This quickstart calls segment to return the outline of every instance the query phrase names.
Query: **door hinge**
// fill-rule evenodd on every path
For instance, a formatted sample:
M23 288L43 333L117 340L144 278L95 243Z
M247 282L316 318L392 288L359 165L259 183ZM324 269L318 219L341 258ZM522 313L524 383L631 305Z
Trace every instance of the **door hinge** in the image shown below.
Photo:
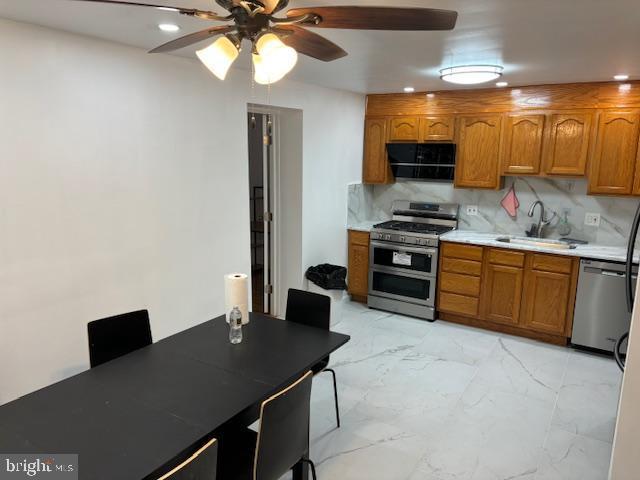
M271 284L267 284L266 286L265 284L264 290L265 294L272 294L273 292L273 286Z
M263 144L267 146L273 145L272 144L272 136L268 134L263 136Z
M265 212L264 215L264 221L268 222L272 222L273 220L273 214L270 212Z

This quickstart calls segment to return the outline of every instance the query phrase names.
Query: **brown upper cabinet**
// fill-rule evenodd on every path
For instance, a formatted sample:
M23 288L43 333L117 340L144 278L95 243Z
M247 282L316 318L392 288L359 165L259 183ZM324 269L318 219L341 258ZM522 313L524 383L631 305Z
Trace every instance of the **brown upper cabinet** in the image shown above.
M428 116L420 118L420 142L437 141L454 141L455 125L455 116Z
M500 147L502 132L502 115L498 114L463 116L459 117L458 134L458 150L454 186L459 187L496 189L500 183L499 175L500 159Z
M639 140L636 164L635 176L633 190L633 195L640 195L640 138Z
M394 117L389 122L389 129L388 142L400 142L404 141L415 142L419 140L419 117Z
M532 175L539 174L542 154L543 135L545 123L545 115L541 114L532 115L514 113L507 116L505 124L505 135L503 145L503 174L514 175Z
M631 194L634 184L634 169L636 169L636 162L639 138L640 113L636 111L604 111L600 115L595 149L589 176L589 193L596 194Z
M370 118L365 121L364 146L363 175L363 183L374 184L383 184L393 182L393 175L387 157L386 149L387 129L387 119L383 118Z
M593 113L585 111L551 113L549 118L544 167L545 173L549 175L574 176L585 176L586 168L589 155L593 117Z

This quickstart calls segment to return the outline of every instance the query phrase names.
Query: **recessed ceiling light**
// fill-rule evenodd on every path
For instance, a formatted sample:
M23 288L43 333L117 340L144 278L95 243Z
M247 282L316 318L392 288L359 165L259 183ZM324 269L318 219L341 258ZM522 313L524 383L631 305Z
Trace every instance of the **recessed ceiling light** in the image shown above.
M457 66L440 69L441 79L448 82L458 84L475 84L484 83L498 78L502 75L503 67L495 65L467 65L463 66Z
M176 32L180 30L180 26L173 24L159 24L158 27L161 30L165 32Z
M428 98L434 98L435 96L435 94L433 93L427 93L426 96Z
M613 78L618 81L623 81L628 79L629 77L629 75L625 74L618 74L613 77Z
M411 93L415 92L415 88L413 87L404 87L404 89L403 89L405 93Z
M508 82L502 81L501 82L497 82L496 85L498 87L504 87L508 86Z
M179 9L171 7L155 7L159 10L166 11L177 12L181 11Z

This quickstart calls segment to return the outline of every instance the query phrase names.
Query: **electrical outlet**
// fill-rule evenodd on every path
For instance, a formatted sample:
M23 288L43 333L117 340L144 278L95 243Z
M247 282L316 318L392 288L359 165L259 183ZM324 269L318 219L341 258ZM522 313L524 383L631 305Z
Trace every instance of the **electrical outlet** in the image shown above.
M476 205L468 205L466 208L466 214L469 216L477 216L478 214L478 206Z
M586 213L585 216L584 224L588 226L590 226L599 227L600 223L600 214L598 213Z

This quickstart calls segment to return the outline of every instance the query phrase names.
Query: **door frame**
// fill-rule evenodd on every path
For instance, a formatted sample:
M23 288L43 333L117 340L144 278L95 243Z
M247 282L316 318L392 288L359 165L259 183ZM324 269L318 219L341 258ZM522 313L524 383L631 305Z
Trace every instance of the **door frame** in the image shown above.
M264 261L265 268L264 287L270 284L272 288L270 294L265 288L263 293L264 299L265 313L275 316L279 315L280 306L278 301L280 290L279 282L275 281L279 278L279 264L277 255L279 242L279 194L280 190L279 185L280 170L279 125L280 121L277 109L255 104L248 104L247 113L252 113L270 116L271 120L271 140L269 145L263 144L263 182L264 210L263 214L271 213L271 220L264 214ZM268 128L267 122L263 123L263 136Z

